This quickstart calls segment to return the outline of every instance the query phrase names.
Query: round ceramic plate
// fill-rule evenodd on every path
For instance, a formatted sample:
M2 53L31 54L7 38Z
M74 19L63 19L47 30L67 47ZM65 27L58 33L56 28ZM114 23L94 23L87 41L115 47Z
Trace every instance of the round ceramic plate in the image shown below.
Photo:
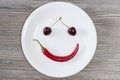
M88 15L80 8L70 3L62 2L53 2L44 5L38 8L29 16L24 25L22 32L21 40L22 44L22 48L25 56L30 64L37 70L42 73L48 76L55 77L67 77L77 73L83 69L90 61L95 53L97 40L96 31L93 23ZM54 55L59 56L66 56L71 54L74 49L77 43L79 46L78 50L76 54L72 59L62 62L56 61L51 59L45 55L41 49L40 45L35 41L32 40L35 39L36 39L46 48ZM72 27L73 26L76 30L76 35L71 35L68 33L68 29L70 29L64 25L61 21L59 21L55 24L54 23L60 18L60 16L63 22L70 27ZM50 27L53 24L55 25L50 28L53 29L49 35L44 35L43 31L46 26Z

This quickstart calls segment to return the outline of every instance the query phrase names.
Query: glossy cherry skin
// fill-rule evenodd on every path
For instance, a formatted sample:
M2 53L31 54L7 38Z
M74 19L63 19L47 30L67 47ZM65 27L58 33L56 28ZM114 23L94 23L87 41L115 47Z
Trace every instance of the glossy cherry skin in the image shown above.
M52 31L53 30L49 27L45 27L43 30L44 35L49 35Z
M68 33L73 36L76 35L76 31L75 27L71 27L68 29Z

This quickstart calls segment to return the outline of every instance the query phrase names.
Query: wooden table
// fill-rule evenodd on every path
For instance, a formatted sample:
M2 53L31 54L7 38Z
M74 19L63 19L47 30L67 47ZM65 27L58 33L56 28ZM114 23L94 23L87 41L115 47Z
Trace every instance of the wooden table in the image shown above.
M98 44L95 56L86 68L77 74L73 76L66 78L59 79L48 77L40 73L33 68L26 60L23 54L21 47L21 42L20 40L21 36L21 32L24 22L30 13L38 7L46 3L54 1L58 1L56 0L0 0L0 80L120 80L120 0L61 0L64 1L71 2L82 8L82 9L86 11L91 18L95 24L97 30L98 40Z

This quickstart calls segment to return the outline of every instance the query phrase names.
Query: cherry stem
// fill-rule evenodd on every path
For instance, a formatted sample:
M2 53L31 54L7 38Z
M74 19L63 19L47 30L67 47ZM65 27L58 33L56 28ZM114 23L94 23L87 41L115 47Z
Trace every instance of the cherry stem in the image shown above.
M61 16L56 22L51 25L52 28L58 21L59 21L68 28L70 27L64 23L61 19L63 18Z
M59 20L61 20L62 17L60 17L56 22L51 25L52 28Z
M63 18L61 16L60 19L59 19L63 25L64 25L68 28L70 27L64 23L61 19Z

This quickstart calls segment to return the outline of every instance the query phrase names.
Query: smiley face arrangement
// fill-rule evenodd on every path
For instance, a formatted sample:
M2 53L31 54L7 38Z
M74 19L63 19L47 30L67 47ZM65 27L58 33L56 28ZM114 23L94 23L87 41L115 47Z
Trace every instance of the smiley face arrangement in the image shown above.
M60 62L64 62L69 60L73 58L77 53L79 49L79 43L77 43L75 48L73 52L70 54L66 56L59 56L53 55L50 51L49 53L48 49L43 46L39 41L40 40L34 39L32 40L38 42L44 55L48 57L49 59ZM47 36L50 35L51 31L52 33L52 29L51 28L59 21L66 27L68 28L68 32L71 36L75 36L76 35L76 31L75 27L70 27L69 29L69 25L68 27L61 19L63 18L61 17L53 24L51 24L53 25L49 27L45 27L43 31L43 34Z
M25 22L24 26L23 27L21 38L22 48L25 56L28 61L33 67L34 68L41 73L51 77L55 77L59 78L68 77L73 75L79 72L84 69L91 60L95 53L97 43L97 39L96 30L94 25L92 21L88 15L80 8L70 3L64 2L52 2L47 4L46 4L37 8L36 10L32 12Z

